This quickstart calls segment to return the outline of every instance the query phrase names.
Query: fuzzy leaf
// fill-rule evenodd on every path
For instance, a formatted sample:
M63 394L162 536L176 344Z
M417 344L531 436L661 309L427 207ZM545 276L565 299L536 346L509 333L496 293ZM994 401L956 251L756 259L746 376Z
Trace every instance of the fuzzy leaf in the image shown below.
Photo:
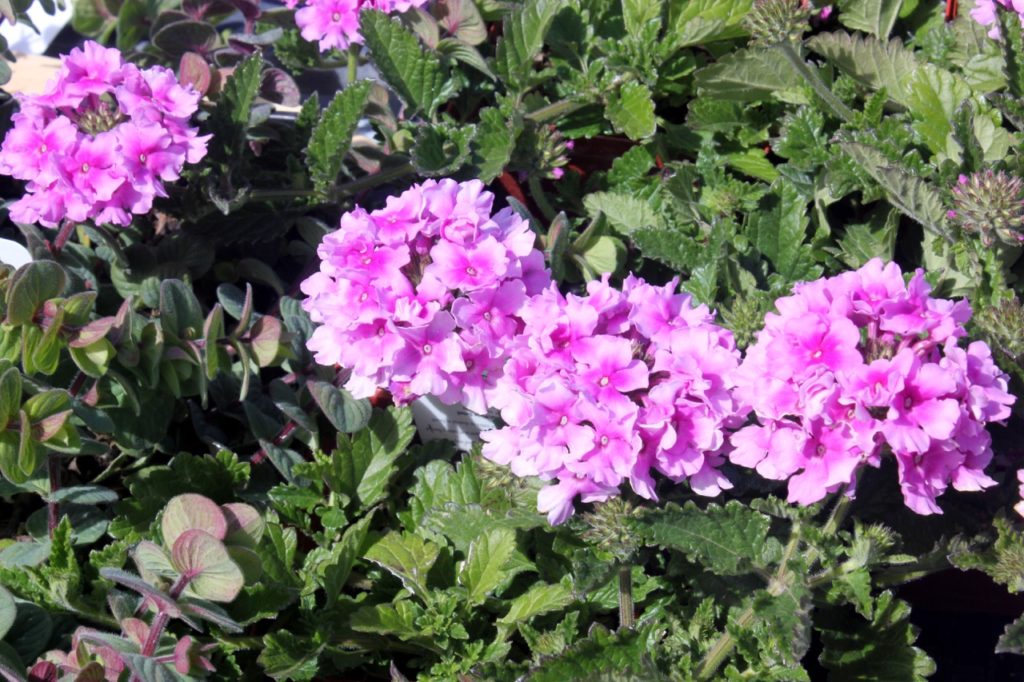
M921 66L912 52L904 47L901 41L894 39L886 43L872 36L854 35L843 32L817 34L807 42L808 48L825 57L842 71L872 90L884 89L892 100L905 106L909 105L911 93L910 87L917 71Z
M385 80L398 94L408 107L408 116L421 112L431 118L440 104L453 94L439 60L421 45L415 36L397 20L380 11L368 9L360 12L360 29L374 64Z
M14 599L8 590L0 585L0 639L3 639L14 623L17 613L17 608Z
M377 564L397 577L410 592L425 599L427 595L426 576L441 551L439 546L412 534L393 531L382 538L367 551L365 559Z
M514 530L497 528L483 534L470 544L466 559L462 564L459 573L459 582L469 591L469 604L479 604L504 581L507 576L505 568L516 549Z
M812 279L820 274L820 268L816 267L810 247L805 244L808 223L807 210L808 203L791 183L785 182L778 186L777 192L767 195L758 211L750 213L748 233L755 247L771 262L775 269L788 282Z
M512 600L508 612L496 622L507 625L528 621L538 615L563 609L574 601L571 589L563 584L537 584L531 587L527 592Z
M503 22L502 36L497 43L495 56L496 68L510 90L522 90L531 86L534 79L534 70L535 58L543 46L545 37L555 16L563 5L562 0L528 0L523 5L519 6L506 16Z
M740 49L697 71L695 75L695 82L702 94L719 99L737 101L759 101L771 99L776 93L789 92L788 99L794 99L803 86L802 78L794 71L780 51L772 49Z
M1024 616L1021 616L1011 623L1007 625L996 646L995 653L1010 653L1018 655L1024 654Z
M849 28L872 34L882 40L887 39L892 30L903 4L903 0L847 0L840 4L838 15L841 23Z
M485 183L489 183L503 172L512 155L521 126L515 121L509 121L497 107L489 107L481 110L477 116L476 134L473 140L473 162L477 169L475 175Z
M367 81L360 81L350 85L336 95L324 111L312 132L305 153L310 175L317 191L324 195L337 178L350 145L353 133L368 101L371 83Z
M682 507L672 504L660 509L653 509L644 514L637 523L638 534L649 542L681 551L688 557L717 575L736 575L750 572L752 566L758 565L767 539L770 523L770 518L735 501L730 501L724 506L713 504L702 510L691 502Z
M584 197L584 205L591 218L596 218L599 213L603 213L609 224L621 235L628 236L638 229L651 227L656 228L661 226L660 216L651 207L649 203L629 194L613 192L595 192Z
M624 84L615 92L609 95L605 111L606 116L617 131L623 133L631 139L638 140L649 137L655 133L656 127L655 107L651 92L644 84L631 81Z
M959 106L972 95L971 89L961 77L933 65L929 64L918 68L912 81L910 93L907 104L915 120L914 127L935 154L944 154L947 150L947 139L953 128L953 118Z
M44 302L59 295L64 289L66 277L63 267L52 261L33 261L18 269L11 277L7 286L7 323L15 325L24 325L32 323L37 311Z
M258 51L236 67L233 73L227 80L217 100L217 104L210 117L209 126L214 135L214 143L221 145L226 156L241 154L246 140L246 135L249 125L251 108L260 87L262 79L262 59Z
M471 143L475 135L475 125L438 124L436 125L426 125L419 128L411 155L419 174L429 177L436 177L452 175L457 171L469 160L471 152Z

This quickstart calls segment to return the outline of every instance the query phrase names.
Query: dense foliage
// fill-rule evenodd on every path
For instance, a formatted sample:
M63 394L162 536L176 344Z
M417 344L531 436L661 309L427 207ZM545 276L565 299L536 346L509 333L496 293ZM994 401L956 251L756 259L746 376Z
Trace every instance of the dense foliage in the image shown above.
M826 8L801 0L308 1L270 10L253 0L75 0L73 26L83 39L42 93L4 98L4 233L26 245L35 261L0 271L0 677L9 680L365 679L480 680L924 680L935 672L899 586L945 569L979 569L1012 592L1024 592L1024 521L1020 516L1024 312L1019 299L1024 216L1024 32L1015 1L843 0ZM494 428L439 440L421 405L487 412ZM993 650L1024 655L1024 620L1013 621ZM28 2L5 2L3 17L24 20Z

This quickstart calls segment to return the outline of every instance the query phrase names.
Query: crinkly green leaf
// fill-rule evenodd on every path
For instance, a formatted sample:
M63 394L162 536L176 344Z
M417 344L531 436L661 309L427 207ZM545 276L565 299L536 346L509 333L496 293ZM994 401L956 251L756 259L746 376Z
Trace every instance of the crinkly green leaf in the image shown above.
M415 473L415 482L410 490L409 510L403 521L407 527L418 527L431 509L442 509L449 503L456 503L462 505L480 502L482 488L471 460L463 459L455 468L446 461L434 459L418 469Z
M651 91L646 85L634 81L630 81L623 84L619 89L608 96L605 111L605 115L612 124L616 131L623 133L630 139L639 140L649 137L655 133L656 127L655 107Z
M656 228L661 226L661 218L648 202L629 194L618 192L594 192L583 198L584 205L591 218L596 218L599 213L603 213L609 224L621 235L628 236L638 229L651 227Z
M497 528L485 532L470 544L465 561L461 564L458 577L459 583L467 589L470 604L479 604L505 581L507 574L507 566L516 548L514 530Z
M780 182L776 187L776 191L762 199L760 210L750 213L747 228L747 233L752 243L772 264L776 271L788 282L808 280L821 275L821 268L816 265L812 249L806 243L808 222L808 202L790 182Z
M648 628L634 629L626 628L614 633L596 623L590 630L587 637L578 642L559 655L547 658L530 672L529 679L534 682L583 682L587 680L608 678L624 682L637 682L663 679L650 655L663 633L656 629Z
M526 622L536 616L554 611L558 611L570 605L574 600L571 589L562 583L555 584L535 584L527 592L512 600L508 612L497 621L499 624L510 625L522 622Z
M263 636L263 647L258 660L266 675L275 680L289 680L300 682L314 679L320 668L318 659L325 646L321 643L292 633L287 630L278 630Z
M427 593L426 576L439 555L440 546L412 534L392 531L375 543L365 554L365 559L377 564L400 579L405 587L412 593L425 600Z
M403 640L417 639L424 636L421 628L416 625L417 618L422 615L423 609L411 601L404 599L391 604L381 604L363 607L353 613L350 622L352 629L358 632L373 633L383 635L391 635Z
M947 154L949 150L947 141L952 130L954 115L958 107L973 94L970 87L960 76L931 64L926 64L917 68L911 81L907 105L915 120L914 127L935 154Z
M528 0L507 15L503 22L502 36L497 43L495 55L496 69L510 90L523 90L532 86L535 81L534 67L536 58L542 47L548 30L555 16L563 6L563 0Z
M367 81L359 81L350 85L336 95L321 115L319 120L312 132L305 153L311 178L317 191L324 195L337 178L350 145L353 133L368 101L371 83Z
M489 107L481 110L477 115L476 134L473 140L473 162L476 168L476 176L486 183L491 181L503 172L512 155L521 126L517 120L509 120L498 107Z
M368 9L360 12L360 29L372 61L385 80L398 94L407 106L409 116L422 112L428 117L432 117L439 106L454 93L454 87L448 80L448 74L431 50L423 47L414 35L405 28L401 22L380 11Z
M644 541L681 551L689 558L718 575L734 575L747 573L760 564L770 527L770 517L752 510L737 501L729 501L724 507L713 503L702 509L690 502L681 507L672 503L660 509L648 509L636 523L637 532Z
M911 100L911 86L921 65L912 52L897 39L885 42L871 36L841 32L815 34L807 43L811 50L825 57L842 71L872 90L884 88L891 100L908 107Z
M374 515L370 514L347 528L339 541L332 544L328 547L319 547L313 550L307 555L303 568L303 574L313 579L314 585L322 588L326 596L326 608L332 608L342 591L355 563L363 554L363 549L366 542L370 523Z
M222 149L225 156L240 155L243 150L249 125L252 106L260 87L263 62L260 53L256 53L239 64L225 82L209 120L209 126L214 135L213 144Z
M703 95L725 100L744 101L758 101L771 100L776 94L783 94L788 101L803 100L801 93L803 81L786 60L780 51L773 49L740 49L697 71L694 77L697 86Z
M440 123L432 125L423 125L417 131L415 142L411 154L418 173L427 177L449 176L455 173L469 160L471 153L471 144L477 128L471 124Z
M1024 616L1021 616L1006 626L996 645L995 653L1010 653L1018 655L1024 655Z
M838 13L839 21L849 28L872 34L882 40L886 40L890 34L903 4L903 0L847 0L842 3Z

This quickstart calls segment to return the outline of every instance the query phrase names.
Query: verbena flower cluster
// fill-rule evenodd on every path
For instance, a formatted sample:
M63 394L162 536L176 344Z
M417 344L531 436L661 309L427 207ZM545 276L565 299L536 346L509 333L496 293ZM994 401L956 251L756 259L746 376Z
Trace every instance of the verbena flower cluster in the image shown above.
M888 444L896 459L900 484L906 505L920 514L942 513L934 500L950 485L959 490L980 490L995 484L983 471L992 456L986 424L1008 418L1014 398L1007 391L1007 376L994 365L988 345L977 341L964 348L957 346L971 313L968 303L933 298L921 269L906 284L898 266L875 259L856 271L795 286L794 295L776 300L777 314L770 314L736 375L738 398L752 407L760 423L743 428L732 436L731 462L756 469L765 478L789 481L789 501L804 504L816 502L832 491L855 484L857 472L864 465L878 466L883 443Z
M389 199L384 208L369 213L359 207L342 216L340 229L326 236L320 246L321 269L302 283L305 307L318 327L308 343L318 362L352 369L346 388L356 397L371 397L379 386L390 390L398 405L429 394L449 404L462 404L479 413L488 412L507 346L523 327L517 312L527 297L543 290L551 282L541 253L534 249L534 234L527 223L509 207L492 215L493 197L478 180L460 183L447 179L439 181L429 180Z
M27 181L26 195L10 206L13 221L56 227L64 218L77 222L90 220L124 226L130 224L133 215L150 212L154 198L167 196L165 183L178 180L185 164L198 162L205 155L208 136L199 136L188 120L197 109L200 96L191 86L180 84L171 70L158 66L142 69L125 61L119 51L90 41L63 57L59 72L40 95L19 95L20 112L13 116L14 127L8 132L0 149L0 172Z
M1001 8L1015 12L1021 17L1022 26L1024 26L1024 0L975 0L974 6L969 13L972 18L983 26L991 27L987 35L993 38L1000 38L1000 31L998 13Z
M716 469L724 461L725 427L736 426L737 413L729 378L740 360L731 333L713 324L713 316L704 305L694 307L689 295L676 293L677 280L658 288L631 276L620 291L610 287L606 279L589 283L586 296L564 296L553 286L525 302L519 314L526 324L509 353L496 399L506 426L483 434L485 457L510 466L513 473L558 481L540 491L537 505L555 525L572 515L574 498L595 502L614 496L625 481L643 498L657 499L653 471L675 481L689 480L691 488L703 495L715 495L732 484Z
M301 35L305 40L318 43L321 52L327 52L333 49L344 50L352 44L363 44L363 38L360 32L360 12L364 9L373 9L388 13L401 13L426 4L427 0L305 0L304 5L295 13L295 20ZM295 8L300 0L286 0L286 7Z

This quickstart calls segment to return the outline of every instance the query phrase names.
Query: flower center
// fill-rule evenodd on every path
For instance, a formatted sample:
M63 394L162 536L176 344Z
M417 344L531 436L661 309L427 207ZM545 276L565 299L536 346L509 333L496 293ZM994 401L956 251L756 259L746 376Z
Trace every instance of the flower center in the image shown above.
M336 22L340 22L341 18L341 14L337 12L336 12L332 14L332 21Z
M493 318L490 312L485 312L482 317L486 320L489 321Z
M366 257L362 259L362 264L367 265L371 264L372 260L370 257Z
M49 150L48 149L47 145L44 143L40 145L39 152L41 153L45 153Z
M432 346L429 344L424 344L422 348L424 354L430 354L432 350Z
M471 266L468 266L465 271L467 275L472 276L476 276L477 272L475 268Z
M560 426L565 426L568 422L568 417L564 415L560 418L559 423Z
M822 444L818 444L816 448L816 453L819 457L824 455L826 451L826 447Z
M384 327L380 327L377 332L378 337L383 337L385 334L385 329Z
M817 359L821 358L822 354L822 352L819 348L818 350L814 351L811 356L812 359Z
M605 446L609 443L609 438L606 436L602 436L600 439L600 444L601 446Z
M600 379L598 383L599 383L599 385L603 387L607 386L610 382L609 377L605 376Z
M144 153L140 153L139 157L139 161L143 163L145 163L147 159L147 155Z
M81 172L85 173L89 173L90 167L88 163L83 163L81 167Z
M904 408L909 410L913 405L913 401L909 396L904 398L903 405L904 403Z

